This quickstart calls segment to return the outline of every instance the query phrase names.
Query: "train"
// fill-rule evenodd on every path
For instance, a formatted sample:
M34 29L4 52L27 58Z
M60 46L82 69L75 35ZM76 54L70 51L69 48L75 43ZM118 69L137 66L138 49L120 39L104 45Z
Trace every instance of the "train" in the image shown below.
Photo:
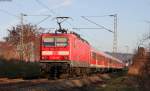
M93 73L102 72L106 72L114 70L120 70L124 69L125 65L122 61L116 58L101 51L98 51L91 46L89 42L84 39L80 37L80 35L74 32L61 31L61 33L57 32L53 33L45 33L41 34L41 38L40 55L41 70L44 72L49 74L49 77L56 77L58 78L62 76L78 76L83 75L81 76L87 75Z

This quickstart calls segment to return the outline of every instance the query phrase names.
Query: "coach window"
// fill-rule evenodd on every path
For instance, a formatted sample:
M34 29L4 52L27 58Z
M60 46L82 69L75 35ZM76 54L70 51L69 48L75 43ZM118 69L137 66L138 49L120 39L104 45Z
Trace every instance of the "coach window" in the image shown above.
M56 46L67 46L68 44L68 38L62 37L57 37L55 38Z
M103 61L106 61L107 60L106 57L103 57Z
M96 53L92 52L92 57L95 61L96 59Z
M101 60L101 56L99 54L97 57L97 60Z
M43 45L46 46L55 46L55 42L53 37L46 37L42 39L43 41Z
M110 64L114 61L110 59Z
M74 39L74 48L76 48L76 39Z

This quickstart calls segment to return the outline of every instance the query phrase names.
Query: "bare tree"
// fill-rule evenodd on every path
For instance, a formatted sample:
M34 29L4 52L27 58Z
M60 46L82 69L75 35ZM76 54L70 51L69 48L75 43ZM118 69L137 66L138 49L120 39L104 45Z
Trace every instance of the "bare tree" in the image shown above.
M133 63L129 68L128 75L129 73L129 75L134 77L134 80L139 86L140 91L149 91L150 87L149 88L150 82L149 78L150 76L150 34L148 33L146 34L145 34L141 40L139 40L138 46L138 50L136 51L134 56L133 57Z
M12 28L8 29L9 34L7 35L9 36L5 37L6 42L10 43L15 48L17 52L16 53L20 54L20 51L23 51L23 60L29 61L29 60L31 61L32 60L34 61L39 59L39 48L40 42L39 44L40 39L39 35L40 35L41 30L42 32L42 28L38 28L37 26L29 24L24 24L26 25L21 25L13 26ZM20 43L22 40L22 46ZM21 34L22 32L22 36Z

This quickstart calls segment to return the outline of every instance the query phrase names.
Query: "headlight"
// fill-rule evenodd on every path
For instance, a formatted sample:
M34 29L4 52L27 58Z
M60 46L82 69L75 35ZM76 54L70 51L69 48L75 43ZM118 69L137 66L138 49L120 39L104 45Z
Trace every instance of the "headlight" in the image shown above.
M69 55L69 51L58 51L58 55Z
M42 55L52 55L54 53L51 51L42 51Z

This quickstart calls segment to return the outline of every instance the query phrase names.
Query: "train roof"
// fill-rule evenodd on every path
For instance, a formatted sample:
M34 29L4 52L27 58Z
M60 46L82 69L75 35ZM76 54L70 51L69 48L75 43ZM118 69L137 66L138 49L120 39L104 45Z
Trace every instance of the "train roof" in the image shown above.
M92 51L93 51L99 54L104 56L105 57L115 60L120 63L123 63L121 60L108 54L102 51L98 51L93 48L92 47Z
M88 44L90 43L84 39L78 34L74 32L70 31L72 32L66 33L42 33L42 36L51 35L56 35L60 36L58 35L63 36L67 36L72 35L76 36L76 37L84 42L86 42Z

